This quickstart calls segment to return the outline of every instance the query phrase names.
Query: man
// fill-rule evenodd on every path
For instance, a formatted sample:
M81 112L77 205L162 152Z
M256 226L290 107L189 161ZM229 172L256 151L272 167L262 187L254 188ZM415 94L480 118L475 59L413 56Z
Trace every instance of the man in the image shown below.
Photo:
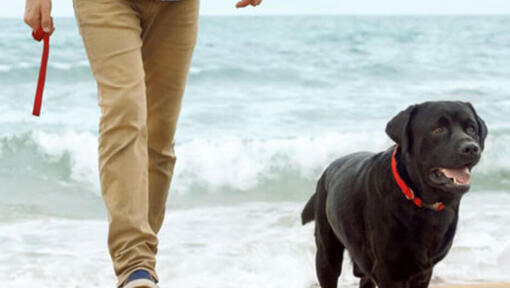
M193 50L195 46L198 24L199 0L162 1L158 0L73 0L75 15L98 89L98 102L101 112L99 127L99 169L102 194L107 208L109 223L108 246L118 280L117 287L155 287L159 280L155 270L158 241L157 235L163 222L166 201L176 159L174 151L174 135ZM25 22L34 30L41 26L46 33L53 33L54 29L51 13L51 0L26 0ZM263 0L241 0L236 7L257 6Z

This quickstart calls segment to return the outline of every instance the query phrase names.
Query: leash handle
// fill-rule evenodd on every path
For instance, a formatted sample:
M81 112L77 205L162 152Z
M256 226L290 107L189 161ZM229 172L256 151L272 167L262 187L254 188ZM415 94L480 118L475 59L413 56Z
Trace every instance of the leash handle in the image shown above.
M49 54L49 37L50 37L49 33L44 32L40 26L37 30L32 32L32 36L35 40L39 42L43 39L43 49L37 85L35 96L34 105L32 114L39 117L42 103L42 99L45 82L46 76L47 65Z

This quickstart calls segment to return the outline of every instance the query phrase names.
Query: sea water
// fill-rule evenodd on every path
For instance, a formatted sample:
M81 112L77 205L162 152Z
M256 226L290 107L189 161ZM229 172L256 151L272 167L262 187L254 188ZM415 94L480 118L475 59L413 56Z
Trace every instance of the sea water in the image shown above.
M157 267L162 287L211 288L309 287L315 284L313 225L300 226L300 213L323 169L336 158L358 150L380 151L392 145L384 130L386 122L408 105L429 100L452 100L471 101L490 129L481 163L473 171L472 189L462 201L458 231L450 253L435 269L433 281L438 283L510 280L510 83L510 17L372 17L322 16L219 17L205 16L200 19L200 32L192 64L176 137L177 163L168 201L166 219L161 232ZM56 32L51 39L51 52L41 118L31 116L42 44L31 40L29 28L19 19L0 19L0 63L0 282L10 287L113 287L115 280L106 244L107 218L101 196L97 163L97 144L99 115L96 87L74 19L56 18ZM346 254L341 284L357 284Z

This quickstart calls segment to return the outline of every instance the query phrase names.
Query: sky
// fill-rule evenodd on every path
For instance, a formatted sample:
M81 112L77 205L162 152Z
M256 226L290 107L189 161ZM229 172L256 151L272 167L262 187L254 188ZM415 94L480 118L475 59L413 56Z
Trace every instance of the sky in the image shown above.
M256 8L247 8L240 10L234 8L235 0L201 0L201 15L232 15L253 14L257 15L280 14L398 14L510 14L510 0L395 0L263 0L262 5ZM25 0L4 0L0 12L0 17L23 17ZM53 0L52 16L73 16L72 0Z

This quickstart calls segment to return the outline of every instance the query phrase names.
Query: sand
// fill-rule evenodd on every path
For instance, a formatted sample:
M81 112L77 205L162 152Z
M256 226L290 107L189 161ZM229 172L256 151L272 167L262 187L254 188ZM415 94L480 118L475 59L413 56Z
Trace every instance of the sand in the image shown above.
M442 285L437 285L431 287L433 288L510 288L510 283L485 283L481 284L470 284Z
M510 288L510 283L480 283L476 284L432 284L428 287L433 288ZM359 286L355 285L357 286L349 286L349 288L356 288ZM318 284L317 286L311 286L314 288L319 288Z

